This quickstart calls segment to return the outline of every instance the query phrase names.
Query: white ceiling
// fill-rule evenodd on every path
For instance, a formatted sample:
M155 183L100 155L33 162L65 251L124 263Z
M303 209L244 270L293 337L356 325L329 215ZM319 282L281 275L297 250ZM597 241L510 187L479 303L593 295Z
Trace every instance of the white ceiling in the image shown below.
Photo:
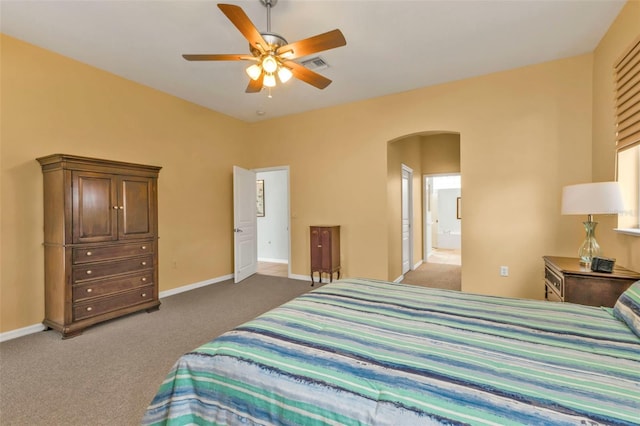
M292 42L337 28L342 31L347 41L347 46L319 53L331 67L318 72L334 81L323 91L295 79L273 89L271 100L266 93L245 94L248 78L244 72L248 62L187 62L180 55L184 53L248 53L248 42L218 8L216 1L172 0L72 0L1 0L0 5L0 28L3 33L222 113L251 122L414 89L431 85L591 52L624 5L624 0L396 0L377 1L281 0L271 10L271 30ZM258 0L228 1L242 7L259 31L267 30L266 8Z

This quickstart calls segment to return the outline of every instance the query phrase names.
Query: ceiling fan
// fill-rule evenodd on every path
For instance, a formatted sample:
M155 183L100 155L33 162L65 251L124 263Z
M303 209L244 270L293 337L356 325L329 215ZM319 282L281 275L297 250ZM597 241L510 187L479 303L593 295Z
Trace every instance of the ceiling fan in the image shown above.
M245 70L250 78L246 93L259 93L264 86L270 88L276 86L276 75L283 84L293 76L319 89L323 89L330 84L331 80L293 61L298 58L322 51L331 49L346 45L346 41L341 31L337 29L292 43L288 43L281 35L271 32L270 25L270 10L276 5L278 0L259 0L267 9L267 31L260 33L242 9L238 6L227 4L218 4L219 8L244 36L249 42L251 54L186 54L182 55L187 61L227 61L246 60L256 62Z

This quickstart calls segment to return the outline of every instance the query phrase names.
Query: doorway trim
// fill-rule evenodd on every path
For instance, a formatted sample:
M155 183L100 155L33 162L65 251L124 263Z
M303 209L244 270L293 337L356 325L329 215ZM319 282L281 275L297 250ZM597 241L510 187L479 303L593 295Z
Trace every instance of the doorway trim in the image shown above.
M431 196L433 184L433 179L434 175L423 175L423 232L424 232L423 239L423 261L426 262L433 249L432 226L433 228L431 205Z
M405 164L401 164L401 179L402 183L401 188L401 274L403 277L405 273L413 269L413 195L413 169ZM407 245L405 248L405 225L407 229ZM405 193L405 180L407 181L406 194ZM405 217L408 223L405 224ZM409 266L406 268L405 264Z
M291 267L291 219L290 208L291 204L290 179L290 166L286 165L282 166L278 166L252 169L256 173L266 172L281 171L286 171L286 203L287 203L285 211L286 211L287 234L288 244L287 263L288 261L287 276L288 278L292 278ZM256 263L257 261L257 251L256 249Z

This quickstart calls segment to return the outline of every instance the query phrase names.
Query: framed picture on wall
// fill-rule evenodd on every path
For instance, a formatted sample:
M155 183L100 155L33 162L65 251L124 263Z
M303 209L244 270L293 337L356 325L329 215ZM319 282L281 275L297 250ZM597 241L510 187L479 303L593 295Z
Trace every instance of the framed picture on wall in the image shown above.
M264 180L258 180L256 181L257 185L256 191L257 199L257 217L264 217L265 215L264 192Z

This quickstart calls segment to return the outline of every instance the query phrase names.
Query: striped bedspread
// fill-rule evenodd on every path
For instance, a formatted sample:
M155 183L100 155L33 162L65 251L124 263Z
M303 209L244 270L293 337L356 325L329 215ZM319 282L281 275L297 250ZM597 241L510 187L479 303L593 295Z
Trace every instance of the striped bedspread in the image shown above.
M372 280L348 279L324 286L299 297L239 327L181 357L167 376L143 417L143 424L415 425L448 424L507 425L640 424L640 339L605 309L568 304L482 296Z

